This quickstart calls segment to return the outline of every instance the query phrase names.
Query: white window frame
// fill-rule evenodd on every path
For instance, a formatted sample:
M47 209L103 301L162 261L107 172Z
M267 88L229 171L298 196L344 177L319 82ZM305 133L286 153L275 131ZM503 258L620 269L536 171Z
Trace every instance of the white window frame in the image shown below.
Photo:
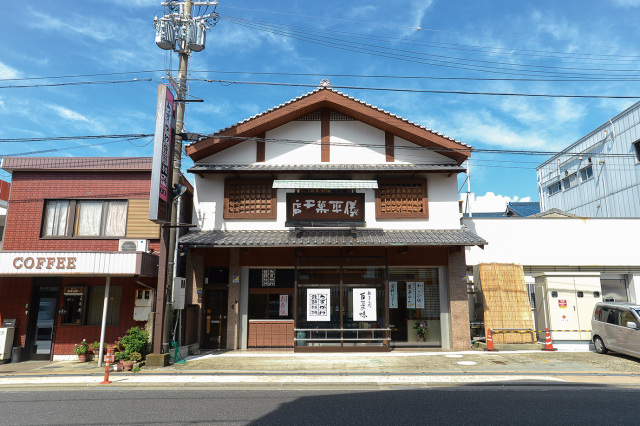
M578 182L578 180L577 173L573 173L563 179L562 180L562 187L563 191L566 191L577 186Z
M548 186L547 187L548 192L549 196L551 196L560 192L561 192L562 186L560 181L557 181L552 184ZM552 192L552 190L555 186L557 188L556 190Z
M592 179L593 179L593 168L591 164L585 167L580 170L580 179L581 183L588 181ZM589 168L591 170L590 175L590 176L585 179L583 173L587 174L586 173L586 172Z

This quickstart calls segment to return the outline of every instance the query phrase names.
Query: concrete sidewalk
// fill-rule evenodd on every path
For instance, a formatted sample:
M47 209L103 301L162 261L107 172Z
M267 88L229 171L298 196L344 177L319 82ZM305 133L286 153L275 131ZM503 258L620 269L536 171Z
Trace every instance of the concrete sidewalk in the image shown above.
M616 354L602 355L591 352L553 352L531 351L499 352L470 351L460 352L395 350L387 353L300 354L289 351L219 351L188 357L185 364L174 364L168 367L155 369L143 367L140 372L110 372L111 386L250 386L276 388L286 388L306 386L369 386L378 387L406 385L421 386L444 384L492 383L501 382L569 383L640 386L640 360ZM20 363L0 365L0 387L41 386L98 386L104 375L104 368L99 368L95 362L83 363L68 361L60 362L29 361Z

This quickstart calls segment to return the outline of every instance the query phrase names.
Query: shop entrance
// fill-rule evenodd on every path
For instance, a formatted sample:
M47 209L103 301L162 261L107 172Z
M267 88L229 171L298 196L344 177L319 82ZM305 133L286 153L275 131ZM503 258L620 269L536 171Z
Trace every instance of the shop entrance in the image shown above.
M203 304L204 311L203 318L204 322L201 343L201 347L205 349L226 349L227 332L228 296L228 288L205 288Z
M29 336L27 340L28 358L32 360L51 360L53 353L53 345L55 334L57 319L57 312L60 290L59 286L52 285L51 280L45 286L34 283L32 290L32 295L28 325Z
M295 351L388 351L390 339L385 295L387 290L386 257L352 257L346 252L340 258L302 257L297 258L296 279L296 296Z

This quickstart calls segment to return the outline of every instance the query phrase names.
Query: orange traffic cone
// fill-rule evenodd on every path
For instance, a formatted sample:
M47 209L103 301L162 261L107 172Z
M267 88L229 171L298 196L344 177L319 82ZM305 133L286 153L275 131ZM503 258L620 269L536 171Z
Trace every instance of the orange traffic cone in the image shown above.
M558 349L553 347L553 346L549 330L550 329L546 328L545 347L541 350L544 351L557 351Z
M492 338L491 329L488 329L487 331L486 342L486 348L483 350L488 351L497 351L494 347L493 341Z

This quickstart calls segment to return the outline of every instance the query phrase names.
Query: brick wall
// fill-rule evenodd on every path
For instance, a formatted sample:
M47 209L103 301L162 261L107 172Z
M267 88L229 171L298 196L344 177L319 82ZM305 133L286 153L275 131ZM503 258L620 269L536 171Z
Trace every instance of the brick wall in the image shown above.
M85 198L103 199L108 198L145 198L149 196L151 172L107 172L103 171L89 172L23 171L14 171L12 178L11 198L7 214L5 237L3 250L12 250L103 251L118 251L118 239L39 239L40 235L44 204L44 199ZM159 240L150 240L150 248L159 252Z
M14 337L14 346L24 346L27 326L27 316L25 312L28 311L27 305L30 303L30 292L32 280L33 279L29 278L0 277L0 321L7 319L17 319L17 327Z
M12 318L18 319L18 327L15 334L13 346L24 346L27 332L27 318L25 311L30 310L35 316L35 307L26 308L26 304L30 303L32 278L23 278L1 277L0 282L0 320ZM118 325L106 326L105 342L110 344L122 336L129 328L137 326L142 328L146 326L146 321L133 321L133 315L135 300L135 290L144 288L130 278L112 277L110 286L122 286L119 320ZM86 338L87 342L99 341L101 329L100 325L94 326L66 324L62 324L62 316L58 315L53 349L54 355L65 355L74 354L74 345ZM66 286L104 286L107 278L101 277L65 277L62 281L58 303L58 309L62 308L64 296L61 288ZM150 285L155 285L154 278L147 278L145 284Z

